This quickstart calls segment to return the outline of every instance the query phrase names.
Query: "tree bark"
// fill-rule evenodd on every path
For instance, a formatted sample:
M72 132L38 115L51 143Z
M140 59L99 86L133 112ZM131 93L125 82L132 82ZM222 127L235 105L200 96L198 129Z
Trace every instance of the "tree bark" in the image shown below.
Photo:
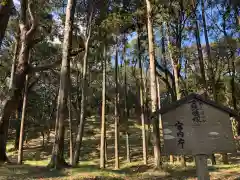
M105 168L106 166L106 161L105 163L106 157L105 159L106 151L106 124L105 115L106 97L106 61L107 63L106 56L106 45L104 45L103 55L102 62L102 70L103 74L102 88L102 103L101 120L101 136L100 159L100 168Z
M13 6L13 1L11 0L5 0L0 3L0 22L1 26L0 31L0 48L1 50L1 46L5 35L5 33L8 23L12 10Z
M86 97L87 85L88 84L87 79L87 72L88 50L88 40L86 43L86 49L84 57L83 70L83 74L82 79L83 77L83 82L81 94L80 117L79 121L78 130L75 147L74 154L73 166L77 166L79 162L80 151L82 143L83 134L86 115L85 116L86 111L85 113L86 106L85 108L86 101Z
M195 26L194 28L194 32L197 46L198 54L198 58L200 67L200 71L202 79L203 87L205 93L207 93L208 88L207 86L206 75L205 71L203 55L202 50L200 35L199 31L199 27L197 19L196 4L195 0L192 0L192 4L193 14L194 15L193 20Z
M118 45L116 48L115 65L115 125L114 123L115 131L114 129L115 137L115 169L119 169L120 165L119 167L119 100L118 83Z
M32 10L32 4L31 2L26 0L22 0L21 3L21 9L19 25L20 31L21 47L18 59L18 63L16 69L16 73L14 78L14 82L13 89L10 89L3 103L2 114L2 116L0 122L0 161L6 162L8 159L6 155L6 146L8 131L9 119L11 115L16 109L18 106L21 95L25 85L25 77L28 72L29 67L28 64L29 52L30 48L29 43L31 41L37 27L36 20L33 15ZM28 31L27 27L27 19L26 21L27 13L27 9L28 9L30 17L31 27Z
M129 139L129 135L128 118L129 118L128 113L128 103L127 98L128 100L127 83L127 68L126 51L126 43L124 46L123 59L124 57L124 101L125 99L124 104L124 120L126 127L125 132L126 148L126 161L130 163L131 162L130 155L130 150Z
M91 35L91 30L93 15L93 5L90 5L91 8L88 21L88 24L86 36L87 38L85 42L85 50L83 62L83 69L82 76L83 82L81 96L80 115L79 125L78 126L78 130L75 147L74 155L73 166L77 166L79 162L80 152L81 147L82 143L83 134L86 115L85 116L86 106L86 96L88 84L87 73L88 60L89 42ZM91 74L89 73L88 73L89 75Z
M71 48L71 38L72 34L74 17L76 4L76 0L68 0L66 12L66 16L64 32L64 38L62 50L62 63L60 77L60 84L58 97L57 112L55 130L55 139L53 147L51 160L48 166L51 168L55 168L55 169L63 167L67 165L64 158L64 122L66 119L67 115L67 100L69 96L69 90L68 86L69 86L70 63L70 53L69 49Z
M173 69L174 78L176 97L178 99L173 99L173 101L175 101L181 99L181 92L179 84L179 60L174 60L173 58L173 54L171 48L169 33L168 24L166 27L166 32L168 48L169 54ZM180 162L182 166L186 166L185 157L183 156L180 157ZM170 157L170 162L173 161L174 161L174 157ZM179 160L178 156L177 158L177 162ZM180 43L181 45L181 42L179 42L176 44ZM178 47L179 49L181 48L179 47ZM179 46L181 46L180 44Z
M18 27L18 31L15 38L15 42L14 53L12 64L11 70L11 74L9 86L9 89L13 89L14 87L13 88L14 82L14 78L16 69L16 65L17 61L19 48L20 44L20 30Z
M138 28L137 36L138 52L138 57L140 73L140 84L139 88L140 96L140 115L142 127L142 147L143 157L143 161L146 166L147 163L147 146L146 131L145 124L146 124L145 120L144 107L144 90L143 73L141 57L141 50L140 37L140 33Z
M73 134L72 130L73 132L72 127L72 112L71 103L72 105L71 100L71 90L69 90L68 104L69 118L69 153L70 165L72 165L73 161L73 136L72 132ZM70 88L71 86L71 76L69 76L70 87L69 85Z
M18 164L22 164L23 153L23 149L24 133L24 126L26 114L26 110L28 94L28 85L29 75L26 75L25 86L24 91L22 108L21 119L20 134L19 139L18 156Z
M150 60L150 78L151 98L151 112L154 113L157 111L157 102L158 104L157 95L156 74L156 69L154 47L153 27L151 13L152 15L152 9L151 4L149 0L146 0L147 10L148 33L149 56ZM161 168L162 164L161 159L160 138L159 129L159 121L158 117L154 117L152 121L153 130L153 134L154 154L154 160L155 168Z

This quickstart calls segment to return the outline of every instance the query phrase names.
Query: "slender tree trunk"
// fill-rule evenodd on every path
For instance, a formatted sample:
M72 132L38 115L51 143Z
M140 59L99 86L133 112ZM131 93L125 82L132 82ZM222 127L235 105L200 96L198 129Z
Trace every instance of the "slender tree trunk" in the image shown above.
M16 112L15 116L16 120L16 126L15 130L16 128L15 140L14 149L17 150L18 150L19 144L20 131L21 121L19 117L20 117L20 113L17 109Z
M161 38L162 54L162 58L164 63L165 73L165 77L168 82L169 80L167 72L167 65L166 56L165 41L164 30L164 26L162 23L161 30L162 38ZM170 163L174 163L174 156L172 155L170 155L169 159ZM174 95L172 94L171 98L172 100L175 99ZM167 90L170 91L170 88Z
M213 68L213 63L211 55L211 48L209 43L207 27L206 23L205 14L205 9L204 0L201 0L202 19L203 21L204 37L205 37L206 47L208 59L209 73L208 71L209 79L211 82L213 96L215 101L217 101L217 93L216 89L215 76ZM211 156L213 166L214 165L216 165L216 159L213 153Z
M150 68L150 77L151 97L151 112L154 113L157 111L157 102L158 104L157 95L156 75L156 70L155 59L154 54L155 56L154 50L154 46L153 27L151 13L152 15L152 9L151 4L149 0L146 0L147 9L148 29L148 40L149 48ZM154 154L154 163L156 168L161 168L162 164L161 159L160 138L159 129L159 121L158 117L154 117L152 121L153 130L153 134Z
M20 134L19 139L18 156L18 164L22 164L23 153L23 149L24 133L24 126L26 114L26 110L28 94L28 85L29 75L26 75L25 85L23 97L22 111L21 116Z
M157 76L156 80L157 84L157 89L158 103L158 108L160 111L161 107L161 93L160 88L161 88L160 84L160 80ZM162 143L163 137L163 130L162 123L161 114L159 114L159 121L160 135L160 144L162 148L163 146L163 141Z
M166 29L167 42L168 46L169 54L173 69L174 79L175 86L176 98L178 98L174 100L177 100L181 99L181 92L179 84L179 62L177 59L176 62L173 58L173 54L171 48L169 33L168 25L167 24ZM183 156L180 157L180 162L182 166L186 166L185 157ZM174 157L170 157L170 162L174 161ZM177 157L177 161L179 161L179 157Z
M91 26L93 15L93 8L92 6L91 11L88 23L88 28L87 35L86 33L87 38L85 42L85 52L83 61L83 65L82 80L83 78L82 85L81 99L80 112L80 118L78 127L78 131L76 141L75 147L74 156L73 166L77 166L79 162L80 152L81 147L82 143L83 134L86 115L85 116L86 110L86 97L88 85L88 80L91 77L87 78L88 54L89 48L89 42L91 35ZM89 75L91 74L89 73L88 73Z
M80 118L78 127L78 131L77 135L75 148L74 153L74 157L73 166L77 166L79 162L80 152L81 147L82 143L83 134L86 115L85 116L86 110L86 95L88 83L87 80L87 73L88 49L88 40L86 43L86 47L85 51L83 67L83 77L82 75L83 81L81 95L80 112Z
M20 44L20 30L18 27L18 31L16 35L15 41L14 54L12 64L11 70L11 74L9 86L9 89L13 89L14 87L13 88L14 82L14 77L16 69L16 65L17 61L19 48Z
M72 105L71 98L71 89L69 92L68 103L69 119L69 152L70 158L69 156L70 161L70 165L72 165L73 161L73 136L72 132L73 134L72 125L72 112L71 103ZM69 85L70 88L71 86L71 76L69 76L70 87Z
M145 120L144 107L144 90L143 73L141 57L141 49L139 29L138 30L137 42L138 46L138 57L140 73L140 84L139 88L140 96L140 115L142 127L142 147L143 157L143 161L146 166L147 163L147 146L146 131L145 124L146 124Z
M8 23L12 10L13 6L13 1L11 0L4 0L6 1L1 1L0 6L0 22L1 26L0 31L0 48L1 50L1 46L5 35L5 33Z
M144 90L145 98L144 109L145 121L147 125L146 134L146 145L147 153L148 155L149 146L151 143L151 123L149 117L150 119L150 113L149 102L148 93L149 95L148 84L148 70L146 70L145 76L144 87L143 86Z
M123 54L124 62L124 101L125 99L124 104L124 121L126 124L125 134L126 144L126 158L127 162L131 162L130 155L130 150L129 139L129 135L128 118L129 118L128 113L128 102L127 98L128 100L127 83L127 68L126 51L126 45L124 45L124 50Z
M67 165L64 158L64 121L66 120L67 114L67 101L69 94L69 83L70 63L70 59L69 55L70 55L69 49L71 48L71 38L72 34L74 17L76 4L76 0L68 0L66 12L66 16L64 34L64 38L62 50L62 63L60 77L60 84L58 97L57 112L56 122L55 129L55 141L53 147L51 160L48 166L51 168L60 168Z
M115 126L114 124L115 130L115 169L119 169L120 165L119 167L119 100L118 83L118 45L116 48L115 66Z
M101 121L101 139L100 156L100 168L105 168L105 167L106 161L105 163L106 157L105 159L106 151L106 128L105 115L106 97L106 61L106 45L104 45L103 55L102 62L103 81L102 82L102 104Z
M195 0L192 0L193 12L194 18L193 16L193 21L195 26L194 30L195 36L197 47L198 53L198 57L200 68L200 69L202 80L204 92L207 93L208 88L207 86L206 75L204 66L204 62L202 50L200 35L199 31L199 27L197 19L196 4Z

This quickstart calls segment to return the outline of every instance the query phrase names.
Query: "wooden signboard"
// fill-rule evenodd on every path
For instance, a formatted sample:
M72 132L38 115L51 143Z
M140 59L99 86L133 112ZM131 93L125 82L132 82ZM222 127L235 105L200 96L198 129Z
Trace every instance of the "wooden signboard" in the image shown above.
M163 134L164 142L163 152L167 154L178 155L186 155L207 154L211 154L215 152L233 152L236 150L233 135L231 123L230 119L229 114L209 105L195 99L193 99L179 106L175 109L173 109L162 115Z
M213 101L207 100L201 96L196 94L192 94L176 102L168 107L163 107L160 111L162 121L163 135L162 144L163 146L162 153L166 155L194 155L196 160L197 171L197 175L199 180L208 180L210 179L207 167L207 159L208 155L215 153L219 153L223 152L225 153L236 152L236 149L234 141L230 116L237 116L237 113L230 109L217 104Z

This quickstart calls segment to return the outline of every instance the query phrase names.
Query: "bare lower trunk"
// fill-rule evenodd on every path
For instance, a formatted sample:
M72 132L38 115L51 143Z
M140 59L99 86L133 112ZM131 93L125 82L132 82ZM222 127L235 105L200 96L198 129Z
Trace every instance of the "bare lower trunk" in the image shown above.
M23 152L23 146L24 130L24 126L26 110L27 101L28 91L28 81L29 77L27 74L26 78L25 87L23 100L21 121L20 134L19 141L18 156L18 164L22 164Z
M125 99L124 104L124 119L126 127L125 132L126 130L125 134L126 146L126 161L130 163L131 161L130 156L130 152L129 137L130 133L129 135L129 130L128 119L129 115L128 104L128 95L127 78L127 69L126 52L126 45L124 45L124 50L123 54L124 62L124 101Z
M114 123L115 131L114 129L115 137L115 169L119 169L119 100L118 83L118 49L116 49L115 66L115 125Z
M6 146L8 130L9 123L9 119L13 112L17 109L21 95L23 88L24 90L26 72L27 72L28 63L27 62L28 60L29 50L24 41L23 41L19 57L19 61L17 66L15 78L15 82L14 89L9 90L9 92L4 102L3 101L2 116L0 122L0 161L4 162L8 160L6 154Z
M55 128L55 139L53 147L51 160L48 166L51 168L53 168L57 169L63 167L67 165L64 158L64 132L65 130L64 123L67 117L67 100L69 96L69 92L70 62L70 54L69 50L71 47L71 40L73 27L73 23L76 3L76 0L68 0L68 2L66 12L66 16L64 32L64 38L62 52L62 63L60 77L60 84L58 96L57 111L56 121Z
M85 114L86 104L86 99L87 81L87 50L86 50L84 58L83 73L83 82L81 96L80 116L79 124L78 126L78 130L75 147L74 153L73 166L77 166L79 162L80 151L82 143L83 134L85 121Z
M150 68L150 79L151 99L151 112L154 113L157 111L157 102L158 104L157 95L156 74L155 56L154 49L154 44L153 29L151 13L152 15L152 9L151 4L149 0L146 0L147 9L148 27L148 38L149 48ZM153 131L153 135L154 155L154 160L155 168L161 168L162 164L161 159L160 137L159 130L159 121L158 117L154 117L152 120Z
M17 111L16 109L15 119L16 117L16 128L15 126L16 131L15 138L15 142L14 149L17 150L18 150L19 143L20 131L21 122L20 118L21 110L19 107Z
M174 60L173 57L173 52L171 50L170 46L171 46L170 42L169 31L168 26L166 26L166 33L168 45L169 53L172 66L173 67L174 81L176 96L177 99L173 99L175 100L173 101L181 99L181 93L179 81L179 60L177 59ZM182 156L180 158L181 160L180 161L182 166L186 166L185 158L186 157ZM171 161L174 161L174 157L170 157L170 161L172 163ZM178 47L179 49L181 48L179 47ZM177 44L179 44L178 42ZM179 158L178 156L177 158Z
M126 146L126 162L130 163L131 161L130 155L130 151L129 138L129 133L127 132L125 132Z
M142 127L142 144L143 160L144 164L147 164L147 147L146 130L146 126L144 110L144 90L143 73L142 66L141 55L141 51L140 36L138 31L138 33L138 51L138 57L140 73L140 84L139 88L140 94L140 115Z
M72 115L71 100L71 90L69 93L69 99L68 97L69 104L68 102L69 117L69 153L70 165L72 165L73 159L73 142L72 127ZM71 83L71 80L70 81Z
M102 63L103 78L102 85L102 104L101 121L101 136L100 159L100 168L105 168L106 158L105 159L106 151L106 129L105 114L106 96L106 61L106 48L104 44L104 49Z

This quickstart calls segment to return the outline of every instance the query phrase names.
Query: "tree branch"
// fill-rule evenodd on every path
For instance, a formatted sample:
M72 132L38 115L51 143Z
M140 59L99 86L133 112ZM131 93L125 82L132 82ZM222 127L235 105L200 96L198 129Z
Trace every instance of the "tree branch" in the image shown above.
M80 48L72 50L70 52L70 57L78 55L80 53L85 51L85 48Z
M157 68L161 71L165 73L170 77L172 81L174 80L174 76L173 75L168 69L163 67L156 61L156 68Z
M31 25L31 27L27 33L27 37L29 37L33 35L33 34L37 28L37 21L35 16L34 18L33 7L33 3L29 1L28 4L28 9L30 17Z
M50 64L41 66L33 67L30 68L28 72L29 73L33 73L40 72L55 68L61 64L62 60L59 58L60 59Z

